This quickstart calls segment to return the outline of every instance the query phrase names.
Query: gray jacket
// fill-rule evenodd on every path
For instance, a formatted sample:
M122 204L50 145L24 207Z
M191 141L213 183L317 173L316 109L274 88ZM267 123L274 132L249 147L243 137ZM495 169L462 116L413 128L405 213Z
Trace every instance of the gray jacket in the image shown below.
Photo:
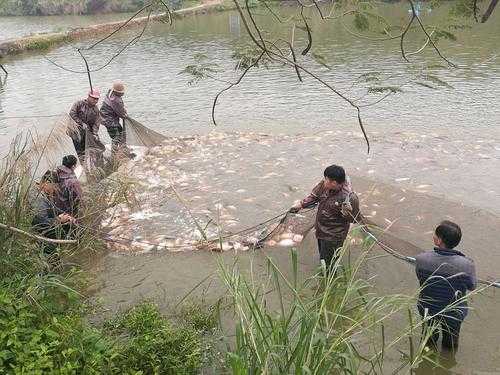
M450 316L459 320L463 320L467 314L467 303L464 297L466 296L467 290L474 290L477 284L475 266L472 260L459 251L450 249L435 248L434 251L429 251L416 255L416 273L421 286L421 290L418 303L419 310L422 315L427 308L428 313L434 315L445 309L442 315ZM446 308L454 303L450 310Z
M112 128L121 127L120 123L120 119L124 119L128 117L122 98L122 97L115 95L110 91L106 96L101 107L100 111L102 124L107 128Z
M56 230L59 224L57 216L63 212L57 208L55 203L52 198L47 197L44 193L37 194L34 204L34 215L32 221L32 226L37 232L43 236L51 238L56 238Z

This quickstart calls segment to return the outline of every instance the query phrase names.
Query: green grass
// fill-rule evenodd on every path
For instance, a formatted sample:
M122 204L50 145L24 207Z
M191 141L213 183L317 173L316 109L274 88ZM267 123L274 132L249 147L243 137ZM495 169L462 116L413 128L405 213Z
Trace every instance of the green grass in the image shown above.
M338 261L335 266L335 271L327 276L324 270L303 281L299 281L299 270L296 250L291 251L292 276L288 277L268 257L268 274L264 281L251 282L239 272L236 266L232 267L221 265L221 275L229 291L231 303L236 319L236 335L234 343L228 341L228 352L227 361L233 374L331 374L357 374L365 371L383 373L385 351L413 339L415 328L401 330L400 335L389 342L384 336L384 324L395 314L404 314L415 305L415 298L398 295L379 296L371 292L371 285L358 276L365 255L359 257L354 264L342 267ZM416 366L424 354L423 346L406 346L401 368L407 370ZM254 274L250 280L260 280Z

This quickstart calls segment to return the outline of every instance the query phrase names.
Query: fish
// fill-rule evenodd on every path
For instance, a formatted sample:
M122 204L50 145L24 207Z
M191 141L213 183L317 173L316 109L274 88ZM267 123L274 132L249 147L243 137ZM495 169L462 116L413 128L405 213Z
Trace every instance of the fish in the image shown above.
M283 233L279 236L281 240L282 239L292 239L294 235L294 233L286 232L284 233Z
M291 239L282 239L278 244L279 246L288 247L293 246L295 244L293 240Z

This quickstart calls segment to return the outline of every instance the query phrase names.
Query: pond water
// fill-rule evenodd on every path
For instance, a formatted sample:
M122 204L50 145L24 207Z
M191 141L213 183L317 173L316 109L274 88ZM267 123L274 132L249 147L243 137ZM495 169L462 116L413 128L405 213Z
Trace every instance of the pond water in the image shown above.
M208 79L188 86L188 76L178 74L200 53L219 66L218 79L236 80L232 51L248 42L237 13L231 12L182 19L173 25L153 24L142 39L102 70L93 73L94 85L105 91L116 78L127 82L125 101L131 117L170 137L194 136L185 154L160 156L131 163L129 172L144 183L143 203L120 235L164 236L186 228L197 231L180 203L163 203L166 185L173 181L190 205L204 215L218 205L227 210L226 224L233 230L268 219L308 193L328 163L343 163L364 200L364 211L381 225L391 225L391 233L421 249L429 249L433 227L444 217L457 221L464 229L463 249L475 259L481 276L497 276L500 263L498 252L500 218L500 112L497 107L500 90L500 12L496 12L487 23L457 32L458 41L439 43L443 53L460 68L425 70L450 84L434 90L411 83L424 65L443 64L429 48L423 56L412 56L413 64L402 62L398 41L382 42L354 38L337 24L311 19L315 52L326 56L330 70L303 56L302 64L351 97L362 97L361 104L375 102L380 96L366 95L367 83L353 84L361 75L377 71L385 84L402 85L404 92L392 95L378 104L364 108L362 114L372 147L369 155L357 124L356 114L351 107L307 76L301 84L289 68L275 66L250 72L240 85L222 95L216 108L217 128L210 119L213 98L227 84ZM12 117L62 114L87 91L87 76L61 70L36 53L2 61L10 73L0 90L0 148L4 154L12 137L20 130L29 128L50 129L51 118L16 119ZM168 297L179 297L216 268L215 257L208 253L173 254L161 252L134 257L108 256L99 277L103 284L100 294L111 309L123 308L135 301L159 294L153 285L165 284ZM497 292L491 291L474 299L476 311L466 327L457 372L500 371L500 343L496 329L500 310ZM377 274L380 290L415 291L415 276L408 266L383 259L367 270ZM127 33L87 53L92 68L101 66L134 33ZM49 57L72 70L84 67L72 44L50 50ZM302 252L305 273L313 269L317 261L315 248L307 241ZM422 14L425 23L438 23L447 17L449 8L443 7ZM406 6L388 5L386 11L394 21L409 17ZM258 21L266 28L285 33L271 16L258 16ZM421 36L409 34L408 50L417 50L424 41ZM297 32L297 45L305 46L305 36ZM283 258L283 248L267 251ZM173 221L179 211L187 220ZM393 272L384 273L384 267L390 267Z

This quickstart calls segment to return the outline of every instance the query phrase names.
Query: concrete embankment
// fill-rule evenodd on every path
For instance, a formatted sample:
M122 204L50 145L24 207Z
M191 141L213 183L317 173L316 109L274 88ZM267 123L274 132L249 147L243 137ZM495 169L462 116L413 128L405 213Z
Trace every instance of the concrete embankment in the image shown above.
M44 50L61 44L75 41L83 38L94 37L107 34L122 26L126 22L124 21L113 22L94 25L87 27L72 29L67 31L50 33L37 34L15 39L8 40L0 42L0 58L19 54L27 51ZM222 1L212 1L194 7L173 11L171 14L172 19L232 9ZM122 29L128 29L143 26L148 22L148 17L144 16L135 18L126 24ZM168 22L170 17L168 13L161 13L150 16L149 22Z

